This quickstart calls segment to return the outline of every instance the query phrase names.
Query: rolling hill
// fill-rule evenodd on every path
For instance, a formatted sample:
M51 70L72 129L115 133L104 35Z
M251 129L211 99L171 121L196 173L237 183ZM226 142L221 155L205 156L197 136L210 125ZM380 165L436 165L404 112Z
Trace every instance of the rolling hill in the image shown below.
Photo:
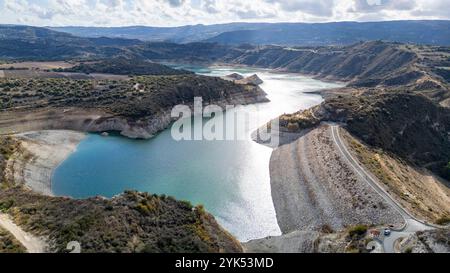
M141 44L142 42L138 40L123 39L117 38L84 38L65 33L50 30L45 28L26 26L0 25L0 59L17 59L40 60L58 60L85 57L108 57L112 55L122 54L126 54L124 47Z

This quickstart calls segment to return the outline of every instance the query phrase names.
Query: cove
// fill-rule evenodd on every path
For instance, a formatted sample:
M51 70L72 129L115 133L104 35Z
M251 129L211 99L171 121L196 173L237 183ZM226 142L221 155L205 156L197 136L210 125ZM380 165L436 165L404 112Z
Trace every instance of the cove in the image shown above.
M119 194L126 190L136 190L173 196L181 200L187 200L194 204L203 204L208 211L214 215L221 225L242 241L271 236L280 235L272 200L270 187L269 164L272 149L251 141L250 134L257 126L248 129L248 138L244 140L225 141L174 141L169 128L150 140L132 140L116 135L105 137L95 134L89 134L87 138L80 143L76 151L55 170L52 179L52 192L58 196L70 196L76 198L85 198L99 195L109 197ZM187 67L182 67L204 75L223 76L236 72L248 76L256 73L265 82L260 86L268 95L271 103L262 103L248 108L252 115L256 115L261 125L284 113L290 113L322 103L322 96L308 92L342 86L334 83L327 83L294 74L284 73L272 73L268 70L228 67ZM233 110L223 114L228 115L233 114Z

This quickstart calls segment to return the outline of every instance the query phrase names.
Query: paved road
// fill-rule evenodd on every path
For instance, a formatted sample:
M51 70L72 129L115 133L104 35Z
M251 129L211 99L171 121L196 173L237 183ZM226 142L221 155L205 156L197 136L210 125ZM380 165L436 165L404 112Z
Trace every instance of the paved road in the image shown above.
M13 222L10 217L6 214L0 213L0 226L10 232L26 249L28 253L45 253L46 244L44 241L24 231Z
M384 237L383 243L384 251L388 253L392 253L395 252L394 248L394 244L397 239L408 236L418 231L433 229L434 227L429 225L424 221L418 219L401 206L401 204L394 199L378 184L376 179L362 167L359 163L351 154L342 140L339 133L339 126L334 124L330 124L332 138L342 154L350 164L350 165L361 178L367 183L379 194L385 199L387 203L393 207L403 218L405 222L404 226L391 232L393 233L389 236Z

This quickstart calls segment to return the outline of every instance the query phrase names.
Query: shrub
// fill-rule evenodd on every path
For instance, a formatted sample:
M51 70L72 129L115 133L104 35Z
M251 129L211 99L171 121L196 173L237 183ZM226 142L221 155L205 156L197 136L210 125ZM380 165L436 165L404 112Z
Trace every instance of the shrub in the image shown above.
M9 209L14 206L14 200L10 199L3 202L0 202L0 211L5 211Z
M196 205L196 211L200 214L198 215L203 215L207 214L206 211L205 207L202 205L198 205L197 207Z
M180 205L186 209L191 210L193 207L192 203L190 201L182 200L181 202L180 200Z
M294 123L290 122L287 127L290 132L295 132L299 130L300 128L298 124L299 123Z
M350 237L361 236L365 235L367 231L368 227L364 225L357 225L349 230L349 233Z
M450 217L446 216L444 216L442 217L437 220L436 219L436 224L441 225L445 225L450 224Z

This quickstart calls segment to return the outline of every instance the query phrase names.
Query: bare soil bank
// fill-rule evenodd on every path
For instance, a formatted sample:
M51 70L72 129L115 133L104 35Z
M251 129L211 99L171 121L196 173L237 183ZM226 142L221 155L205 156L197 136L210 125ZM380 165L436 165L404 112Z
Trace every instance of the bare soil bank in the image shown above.
M29 188L38 193L51 196L53 195L52 190L51 180L54 169L66 159L71 153L75 151L78 144L86 135L80 132L57 130L51 131L41 131L29 132L15 135L15 137L20 143L22 149L13 156L7 163L6 173L7 179L13 180L17 184L24 185Z
M403 222L402 218L385 200L360 178L341 155L331 137L330 127L323 125L307 133L294 142L280 147L273 152L270 164L272 194L280 228L284 234L298 230L309 231L317 231L325 226L330 227L334 230L341 230L349 226L361 224L374 225L381 225L386 224L401 225Z

